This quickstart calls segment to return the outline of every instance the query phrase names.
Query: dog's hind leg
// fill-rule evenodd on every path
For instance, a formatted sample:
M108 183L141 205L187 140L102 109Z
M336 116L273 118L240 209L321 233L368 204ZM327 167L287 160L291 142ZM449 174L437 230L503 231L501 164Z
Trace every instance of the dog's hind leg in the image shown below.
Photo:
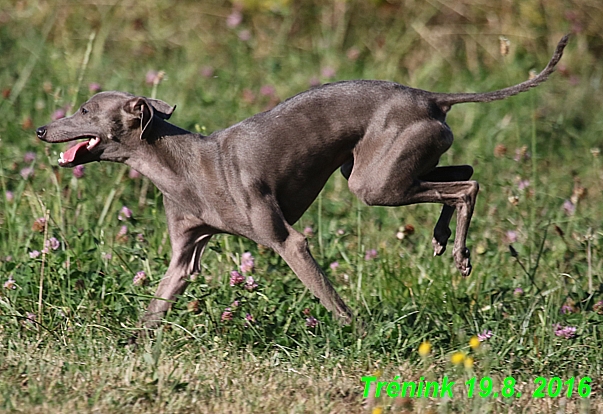
M354 162L353 158L343 164L340 168L341 173L344 177L347 181L348 180L353 169Z
M436 243L444 244L448 236L448 225L454 209L457 213L457 224L453 255L457 267L465 277L471 272L470 255L465 242L479 187L477 182L465 180L471 171L471 167L436 167L441 154L446 151L452 142L452 134L447 126L441 120L420 121L395 129L391 128L371 137L370 145L359 145L354 151L354 165L348 181L350 190L368 205L399 206L422 203L440 203L445 205L435 230ZM445 171L452 174L446 176Z
M440 229L446 227L454 209L457 213L457 223L455 240L452 254L456 265L463 276L468 276L472 269L470 261L470 253L466 246L466 239L479 187L478 183L474 181L439 182L416 181L401 194L396 204L392 204L390 193L387 204L381 202L378 198L371 199L363 198L368 205L407 205L423 203L440 203L450 207L442 212L443 217L439 221Z
M464 181L468 181L473 174L473 168L468 165L463 165L459 166L452 166L438 167L419 178L423 181L443 182ZM445 252L447 243L451 233L449 226L452 216L455 210L453 206L444 204L439 218L434 229L434 235L432 241L434 251L434 255L441 255Z

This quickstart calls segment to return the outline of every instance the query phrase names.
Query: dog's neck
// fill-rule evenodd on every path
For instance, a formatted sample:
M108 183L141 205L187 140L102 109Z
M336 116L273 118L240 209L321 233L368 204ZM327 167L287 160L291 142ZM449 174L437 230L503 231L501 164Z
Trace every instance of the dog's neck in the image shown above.
M182 181L186 181L191 165L198 161L203 152L200 147L204 144L205 137L199 134L195 134L162 120L154 125L153 134L144 140L140 140L140 144L131 153L125 163L138 171L152 181L165 196L177 199L183 196L182 191L190 191L182 187Z

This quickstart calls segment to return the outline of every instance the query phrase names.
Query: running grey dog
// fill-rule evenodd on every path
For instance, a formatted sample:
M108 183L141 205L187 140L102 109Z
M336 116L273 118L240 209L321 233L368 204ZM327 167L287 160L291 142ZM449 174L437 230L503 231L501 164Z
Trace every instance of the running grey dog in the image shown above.
M43 142L56 143L85 139L63 153L58 161L61 167L72 167L94 161L124 162L150 179L163 194L172 249L171 262L143 319L146 328L156 328L168 309L184 291L190 278L200 272L200 258L212 234L223 233L244 236L277 252L321 303L345 323L352 322L353 314L340 297L310 253L306 238L292 227L315 199L333 172L339 167L348 182L349 189L367 205L398 206L420 203L441 203L443 208L434 230L433 245L436 256L444 252L451 233L449 226L453 213L457 211L457 227L452 254L457 268L466 276L471 273L470 254L465 242L478 191L478 182L469 180L474 170L469 165L437 167L440 157L453 143L453 135L444 118L454 103L499 101L545 82L560 59L568 40L567 35L561 39L551 60L539 75L518 85L487 93L434 93L384 81L347 81L322 85L288 99L274 108L207 136L191 133L167 122L175 108L161 101L120 92L103 92L95 95L74 114L37 129L37 135Z

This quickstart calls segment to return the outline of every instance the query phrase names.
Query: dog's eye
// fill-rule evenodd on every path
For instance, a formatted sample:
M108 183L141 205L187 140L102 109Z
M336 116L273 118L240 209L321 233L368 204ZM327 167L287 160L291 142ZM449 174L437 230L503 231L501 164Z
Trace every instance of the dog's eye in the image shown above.
M81 108L81 113L85 115L86 114L89 112L86 108Z

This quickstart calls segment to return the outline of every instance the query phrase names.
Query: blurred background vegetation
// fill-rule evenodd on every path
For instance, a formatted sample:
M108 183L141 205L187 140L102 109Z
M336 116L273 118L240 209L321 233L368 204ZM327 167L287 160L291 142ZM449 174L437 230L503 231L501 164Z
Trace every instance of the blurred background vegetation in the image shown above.
M82 82L100 82L104 89L125 89L141 93L147 91L144 74L149 70L166 70L168 82L160 93L166 100L188 102L181 117L186 123L201 122L218 127L258 108L221 111L239 102L242 88L254 90L265 84L273 84L281 98L307 88L313 77L320 81L354 78L383 78L425 89L440 90L466 90L478 84L494 88L526 77L521 68L540 69L563 33L575 34L559 71L575 89L595 92L601 77L601 56L603 52L601 3L595 0L565 1L432 1L252 1L231 2L211 1L148 1L143 4L133 1L89 1L84 4L68 1L27 1L7 2L1 11L2 84L5 89L14 89L9 102L23 105L24 111L13 111L21 117L31 116L41 122L25 103L44 97L50 90L55 98L79 101L89 95L85 87L79 88L80 97L73 96ZM568 95L558 86L556 90L566 98L561 101L579 102L585 107L597 107L596 93L585 96ZM232 83L226 95L218 93L213 76L202 76L203 68L212 68L215 75ZM504 36L511 41L510 56L503 57L499 52L499 36ZM507 61L521 61L520 67L511 67L505 76L499 76ZM219 106L208 117L199 112L199 106ZM579 110L582 119L576 119L577 123L590 123L593 115ZM81 73L84 56L88 45L91 49L85 73ZM46 84L46 91L27 86Z
M602 41L602 7L597 0L563 1L392 1L251 1L232 2L212 1L149 1L142 4L132 1L89 1L84 4L68 1L28 1L6 2L0 15L0 46L4 57L0 63L0 82L5 98L0 107L8 129L44 124L54 109L77 105L90 95L87 85L96 81L106 90L116 89L150 95L152 87L144 81L147 71L167 72L158 97L179 106L174 121L191 129L200 124L210 131L222 128L320 82L356 78L387 79L420 88L439 91L468 91L499 88L527 78L526 70L540 70L563 33L574 34L558 71L555 87L546 87L547 100L537 111L561 116L565 128L551 132L559 123L537 127L549 130L541 140L562 156L568 145L593 146L598 138L586 125L599 124ZM485 112L506 108L485 106L469 113L463 121L450 120L458 137L467 135ZM510 41L509 55L501 56L499 42L502 35ZM533 98L518 97L520 104ZM274 91L262 90L268 84Z

